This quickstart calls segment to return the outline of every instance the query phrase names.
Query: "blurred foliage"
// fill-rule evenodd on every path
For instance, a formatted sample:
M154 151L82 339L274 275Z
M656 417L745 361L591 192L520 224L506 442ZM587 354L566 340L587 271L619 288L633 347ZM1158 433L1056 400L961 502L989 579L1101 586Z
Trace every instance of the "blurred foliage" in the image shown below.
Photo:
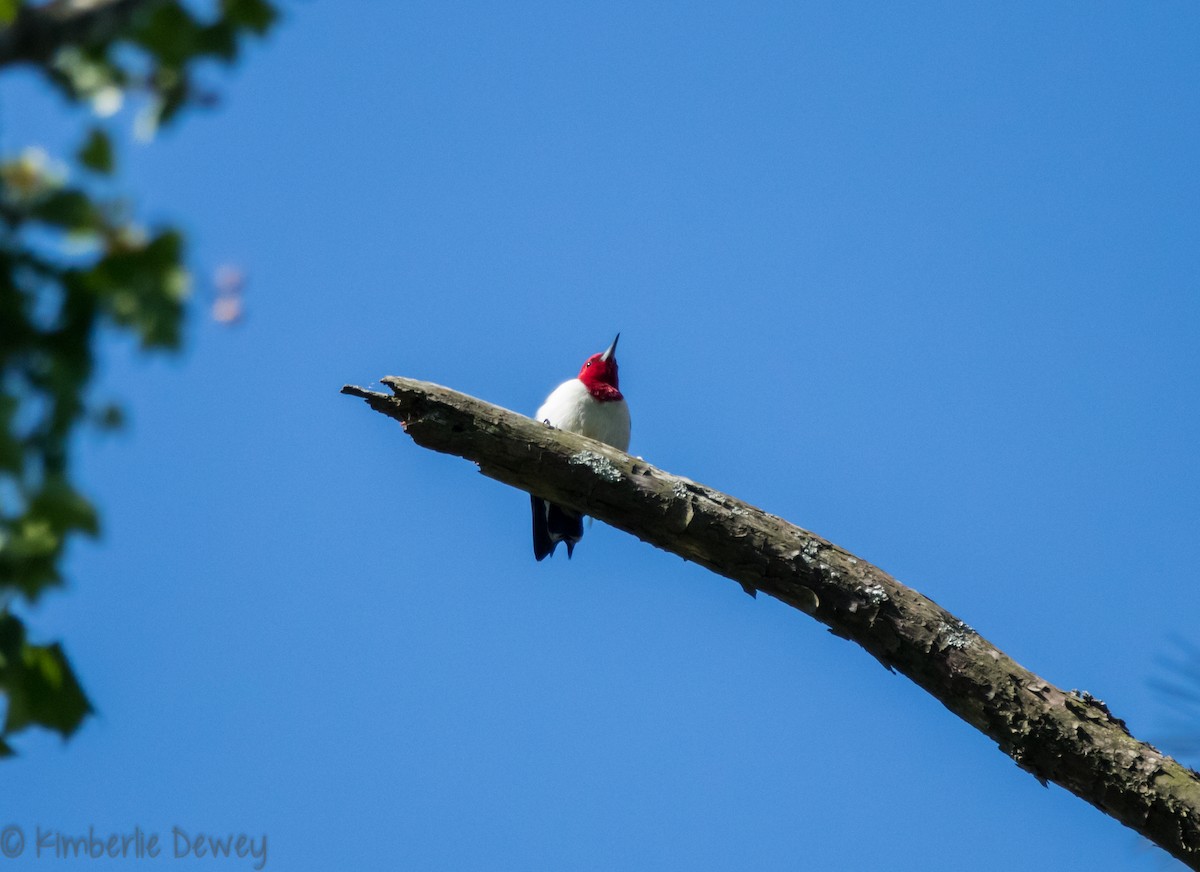
M60 0L47 4L0 0L0 35L19 42L22 26L34 19L40 46L60 28L60 37L44 62L18 56L7 63L34 62L49 83L72 103L88 106L79 148L69 161L58 161L34 147L0 161L0 690L7 701L0 736L0 756L11 754L10 734L37 724L69 737L92 708L60 644L30 644L22 618L12 610L18 600L33 605L46 590L61 585L65 548L79 533L95 537L100 527L96 507L72 484L70 462L73 439L80 427L118 428L124 420L119 406L92 404L88 391L101 335L107 331L135 335L145 349L172 350L179 346L189 282L184 235L172 227L145 230L134 223L128 202L111 194L118 159L109 119L128 93L140 97L147 107L137 122L142 134L175 121L187 107L210 105L213 97L195 84L204 61L234 62L246 36L263 36L277 19L276 9L264 0L222 0L202 18L196 10L200 3L171 0L93 0L89 4Z

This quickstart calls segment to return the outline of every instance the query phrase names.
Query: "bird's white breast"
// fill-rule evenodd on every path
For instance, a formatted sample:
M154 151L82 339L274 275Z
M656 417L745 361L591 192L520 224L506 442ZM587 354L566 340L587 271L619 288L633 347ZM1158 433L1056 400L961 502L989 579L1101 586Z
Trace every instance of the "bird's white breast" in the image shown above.
M630 417L627 404L623 399L601 402L592 397L583 382L576 378L564 382L552 392L538 410L535 417L540 421L548 421L553 427L587 436L627 452L630 439Z

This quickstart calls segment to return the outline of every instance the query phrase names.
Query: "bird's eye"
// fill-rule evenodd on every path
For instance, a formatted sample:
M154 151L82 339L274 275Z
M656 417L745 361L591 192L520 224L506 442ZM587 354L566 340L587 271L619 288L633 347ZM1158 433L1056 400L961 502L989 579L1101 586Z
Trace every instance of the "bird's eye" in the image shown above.
M591 361L587 361L586 363L586 367L590 367L591 366L593 362Z

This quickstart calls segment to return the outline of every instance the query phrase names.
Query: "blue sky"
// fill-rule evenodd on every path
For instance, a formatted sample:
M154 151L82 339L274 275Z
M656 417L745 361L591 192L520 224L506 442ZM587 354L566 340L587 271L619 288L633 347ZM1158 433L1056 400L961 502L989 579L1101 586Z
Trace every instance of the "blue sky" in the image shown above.
M398 427L337 390L391 373L429 379L526 413L620 329L622 386L632 406L634 453L813 529L930 596L1050 682L1095 693L1149 741L1170 733L1173 707L1150 687L1181 639L1197 642L1200 390L1200 12L1194 4L604 4L293 4L276 35L222 84L223 106L124 154L123 180L147 220L179 220L190 231L198 282L186 354L152 360L113 340L96 394L127 401L132 425L120 436L81 439L78 472L105 512L105 536L70 553L71 585L28 615L36 637L63 638L100 712L70 743L30 733L4 768L3 822L64 832L267 833L269 869L1169 869L1171 860L1063 789L1043 787L935 701L805 616L597 523L568 561L533 562L525 496L479 476L469 464L414 448ZM0 78L0 148L65 148L80 127L33 78ZM227 328L206 317L214 269L236 262L249 274L245 323Z

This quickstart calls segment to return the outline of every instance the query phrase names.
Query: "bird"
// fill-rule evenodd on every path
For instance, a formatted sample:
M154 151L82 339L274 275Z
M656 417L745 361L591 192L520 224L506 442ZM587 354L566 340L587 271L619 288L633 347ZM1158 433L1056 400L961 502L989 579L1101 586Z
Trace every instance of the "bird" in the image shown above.
M577 377L564 382L554 389L536 412L536 419L549 426L590 437L624 451L628 450L631 426L629 409L618 384L618 366L615 353L620 336L620 332L605 351L587 357ZM583 514L531 495L534 555L539 562L553 554L559 542L565 542L569 560L583 533Z

